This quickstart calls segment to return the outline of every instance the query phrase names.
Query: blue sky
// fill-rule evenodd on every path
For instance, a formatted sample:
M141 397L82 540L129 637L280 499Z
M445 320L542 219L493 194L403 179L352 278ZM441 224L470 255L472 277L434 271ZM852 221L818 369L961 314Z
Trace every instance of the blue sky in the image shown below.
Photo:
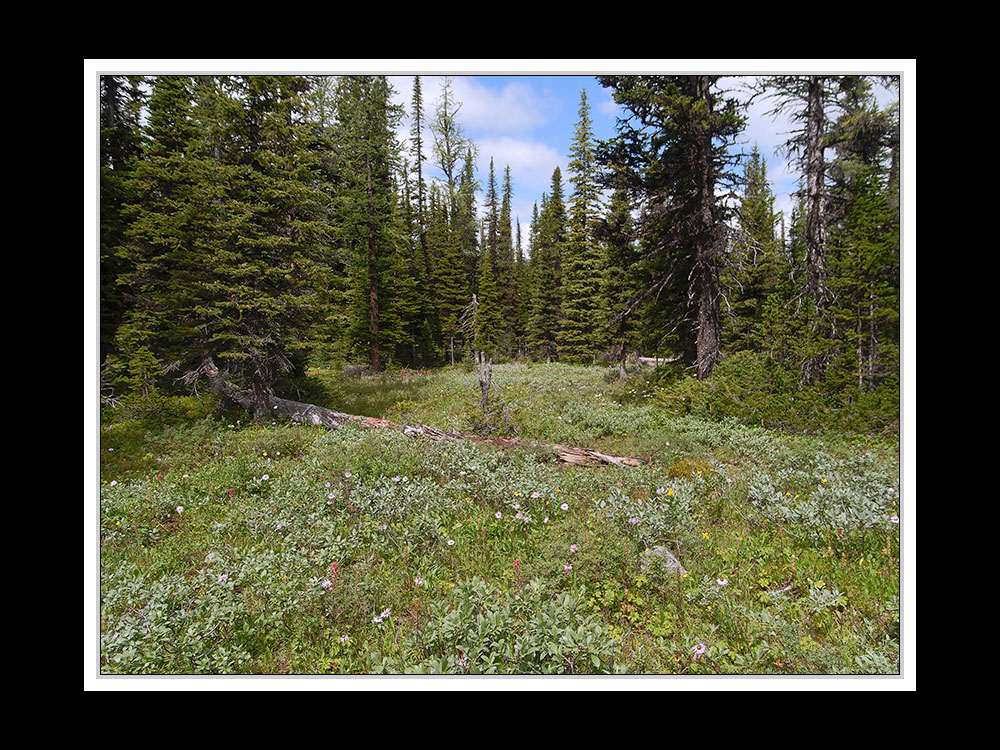
M479 151L478 180L485 191L492 157L499 187L506 165L510 166L513 192L512 211L514 219L519 217L525 242L534 203L539 202L543 193L550 193L551 177L556 165L561 168L565 191L568 195L568 154L573 133L579 118L581 91L586 89L596 138L605 138L615 134L615 106L609 94L593 77L577 76L450 76L455 99L462 105L457 118L467 136L475 142ZM421 76L425 122L431 119L441 92L443 76ZM412 76L392 76L391 80L397 93L397 100L409 110L412 96ZM401 129L400 140L408 139L410 124L408 118ZM424 135L429 154L431 135L428 129ZM430 175L441 177L441 173L432 167Z
M499 185L505 166L510 165L513 190L513 216L520 219L525 242L533 204L540 201L543 192L549 192L552 172L559 165L564 179L564 194L569 194L568 152L578 119L581 91L586 89L595 138L605 139L615 135L617 115L621 112L613 101L610 90L601 86L594 76L566 75L451 75L452 90L457 101L463 104L457 117L466 134L479 146L478 178L484 189L488 178L489 163L492 156ZM779 150L792 127L786 119L766 116L771 104L760 100L749 109L747 125L736 146L748 152L757 144L768 165L768 173L776 199L776 208L789 214L799 176ZM425 122L431 120L440 95L443 75L421 75ZM390 76L400 102L409 110L412 96L412 75ZM737 92L743 81L729 77L720 82ZM410 127L408 118L400 132L400 140L407 141ZM882 91L879 98L886 104L890 99L889 93ZM440 177L440 172L431 167L429 175ZM426 144L431 142L429 129L424 135Z

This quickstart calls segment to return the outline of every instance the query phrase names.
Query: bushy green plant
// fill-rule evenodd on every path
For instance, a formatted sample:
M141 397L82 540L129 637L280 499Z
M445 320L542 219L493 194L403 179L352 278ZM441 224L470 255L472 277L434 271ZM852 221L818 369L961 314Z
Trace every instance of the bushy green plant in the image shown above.
M449 674L576 674L605 673L613 671L616 643L596 618L584 612L584 592L549 593L539 581L531 581L518 591L504 593L479 578L458 584L446 600L433 604L427 623L404 640L397 655L373 654L372 666L375 673L395 672Z

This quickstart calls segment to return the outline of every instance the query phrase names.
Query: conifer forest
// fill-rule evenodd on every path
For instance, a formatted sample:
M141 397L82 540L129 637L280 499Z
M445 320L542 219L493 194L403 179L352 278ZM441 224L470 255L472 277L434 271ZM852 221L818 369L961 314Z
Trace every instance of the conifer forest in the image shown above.
M124 675L306 675L349 690L360 674L395 687L389 675L463 676L520 675L529 690L547 684L539 675L657 675L669 685L695 677L723 686L728 676L912 677L916 659L906 635L902 530L912 516L913 488L902 492L903 296L905 189L903 78L897 73L581 75L558 154L537 194L527 194L527 168L468 127L477 114L462 75L124 73L95 75L96 204L93 342L84 371L93 372L97 469L94 505L94 673L112 685ZM773 148L756 143L754 134L777 119L786 124ZM796 177L787 191L775 185L778 161ZM540 83L525 75L504 92L509 95Z

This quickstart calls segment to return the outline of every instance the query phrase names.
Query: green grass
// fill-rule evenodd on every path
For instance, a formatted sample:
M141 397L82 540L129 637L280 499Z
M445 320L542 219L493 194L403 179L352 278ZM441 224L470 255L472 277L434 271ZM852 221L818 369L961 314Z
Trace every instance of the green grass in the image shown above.
M727 420L672 415L642 377L620 385L601 367L510 364L495 367L495 382L507 416L492 423L498 433L640 456L651 463L640 468L572 468L530 450L501 451L467 442L432 442L396 433L248 422L245 415L173 417L169 420L105 419L101 431L100 554L102 673L307 674L377 673L895 674L899 672L899 545L898 446L895 440L854 434L791 435ZM302 396L332 409L466 431L481 420L475 374L457 367L360 379L331 371L312 371ZM679 558L687 574L642 565L652 547L665 546Z

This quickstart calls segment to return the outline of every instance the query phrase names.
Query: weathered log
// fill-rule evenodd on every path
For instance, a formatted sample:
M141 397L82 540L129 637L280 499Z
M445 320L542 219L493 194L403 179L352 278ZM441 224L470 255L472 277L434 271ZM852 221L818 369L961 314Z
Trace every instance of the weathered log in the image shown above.
M338 429L353 424L366 429L396 429L409 436L420 437L433 440L461 440L488 444L502 449L529 448L544 450L555 454L558 460L572 465L585 465L606 464L628 467L636 467L647 463L637 458L616 456L594 450L541 442L527 442L514 438L488 437L474 434L439 429L423 425L408 425L392 422L386 419L341 413L315 405L270 395L266 404L266 410L273 417L285 418L300 424L324 426L328 429ZM226 397L244 408L259 411L261 405L256 403L252 394L237 388L227 381L208 358L202 369L217 393Z

